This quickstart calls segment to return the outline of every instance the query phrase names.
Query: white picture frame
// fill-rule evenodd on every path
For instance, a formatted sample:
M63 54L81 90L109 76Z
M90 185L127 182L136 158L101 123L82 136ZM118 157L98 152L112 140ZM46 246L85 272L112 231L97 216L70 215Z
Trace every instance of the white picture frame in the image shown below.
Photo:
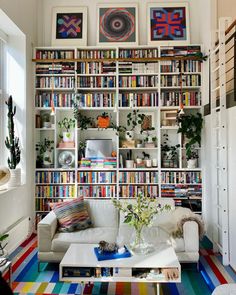
M52 27L51 46L87 46L87 7L76 7L70 6L72 7L52 7ZM69 25L71 22L71 27L67 31L68 27L65 25L63 29L63 21ZM75 20L71 19L74 18Z
M147 36L148 40L147 41L148 45L174 46L190 45L190 30L189 11L189 7L188 3L178 3L147 3ZM175 9L180 8L179 13L185 13L185 19L183 18L178 20L172 21L174 22L168 26L164 25L166 23L163 16L163 26L160 22L160 32L162 31L164 35L158 39L158 34L154 34L152 23L153 18L154 10L163 9L163 15L171 13L171 8ZM169 32L172 28L172 32L176 32L175 36ZM181 28L181 30L176 30L176 28ZM170 19L168 16L166 19ZM182 32L183 36L180 36ZM166 7L166 11L164 10ZM155 30L157 31L157 27Z
M120 45L130 46L139 45L139 38L138 15L138 3L122 3L118 4L108 3L98 4L97 7L97 45L104 46L115 46ZM121 10L120 12L127 17L127 24L131 26L134 25L134 28L131 30L127 30L127 34L125 36L124 34L119 36L117 31L117 37L110 35L109 37L109 29L106 30L105 23L106 20L109 20L109 13L114 15L119 13L119 9L121 9L124 8L124 11ZM119 20L115 20L117 21L117 27L119 24ZM115 31L112 32L115 34Z

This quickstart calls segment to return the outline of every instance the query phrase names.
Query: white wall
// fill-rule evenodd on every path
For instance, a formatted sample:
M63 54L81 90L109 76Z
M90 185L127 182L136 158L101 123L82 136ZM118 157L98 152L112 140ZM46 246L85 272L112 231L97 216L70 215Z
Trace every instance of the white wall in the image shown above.
M26 168L26 184L21 188L0 194L0 232L3 231L14 223L23 216L33 216L33 204L34 200L32 184L33 184L33 166L34 168L33 152L34 148L32 143L33 141L33 117L32 113L34 100L33 95L33 87L32 53L32 49L36 44L37 36L36 32L37 20L37 0L0 0L0 7L19 28L24 33L26 37L26 100L25 104L18 102L17 110L18 111L16 120L20 120L22 124L22 131L20 135L24 150L22 151L24 164ZM19 77L15 76L13 80L19 80Z
M101 3L120 3L116 0L52 0L42 0L39 11L40 16L38 21L39 27L38 34L39 32L39 46L51 46L51 15L52 7L63 6L88 6L88 45L96 45L96 34L97 30L96 13L96 4ZM191 42L197 44L201 43L200 30L200 24L206 20L202 17L201 4L199 0L188 0L183 2L189 2L190 12L191 36ZM152 0L136 0L132 1L128 0L122 0L121 3L139 3L139 45L147 44L146 9L146 4L151 2L158 3L158 1ZM177 2L181 2L174 0L165 0L164 2L170 2L172 3ZM208 1L210 0L206 0L204 2Z

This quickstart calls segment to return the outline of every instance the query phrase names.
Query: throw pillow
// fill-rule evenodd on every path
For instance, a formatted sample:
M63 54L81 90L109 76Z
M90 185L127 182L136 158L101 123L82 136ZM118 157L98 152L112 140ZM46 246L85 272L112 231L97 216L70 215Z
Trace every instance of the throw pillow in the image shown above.
M59 231L66 232L71 232L73 231L86 229L92 225L86 206L84 202L83 197L80 197L73 200L65 202L55 203L50 204L51 207L57 217L59 225Z

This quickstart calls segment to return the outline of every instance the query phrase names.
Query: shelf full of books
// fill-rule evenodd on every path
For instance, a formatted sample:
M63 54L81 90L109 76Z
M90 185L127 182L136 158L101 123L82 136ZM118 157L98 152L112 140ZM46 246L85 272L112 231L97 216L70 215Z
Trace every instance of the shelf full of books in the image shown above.
M49 203L62 201L82 195L87 199L135 198L139 192L154 197L174 198L176 205L190 206L188 202L192 202L191 209L201 212L198 202L201 202L202 190L201 149L198 150L198 170L187 168L187 156L183 144L183 139L179 133L176 121L177 112L183 104L185 114L192 114L201 111L202 61L196 59L196 55L202 50L199 45L188 46L156 47L149 46L102 48L91 47L83 48L36 48L34 56L35 66L35 128L36 147L35 158L36 163L35 176L35 197L36 223L51 209ZM86 153L86 142L90 139L112 140L112 149L110 154L89 156ZM177 59L184 56L190 59Z

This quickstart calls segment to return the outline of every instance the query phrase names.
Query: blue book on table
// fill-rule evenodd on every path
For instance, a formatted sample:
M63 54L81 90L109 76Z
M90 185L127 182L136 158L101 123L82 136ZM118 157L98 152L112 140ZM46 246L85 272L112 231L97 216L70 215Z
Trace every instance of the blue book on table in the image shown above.
M95 247L94 250L94 252L98 260L98 261L107 260L123 258L127 258L132 256L128 249L125 246L125 250L127 250L123 253L113 252L103 252L101 253L99 249L99 247Z

